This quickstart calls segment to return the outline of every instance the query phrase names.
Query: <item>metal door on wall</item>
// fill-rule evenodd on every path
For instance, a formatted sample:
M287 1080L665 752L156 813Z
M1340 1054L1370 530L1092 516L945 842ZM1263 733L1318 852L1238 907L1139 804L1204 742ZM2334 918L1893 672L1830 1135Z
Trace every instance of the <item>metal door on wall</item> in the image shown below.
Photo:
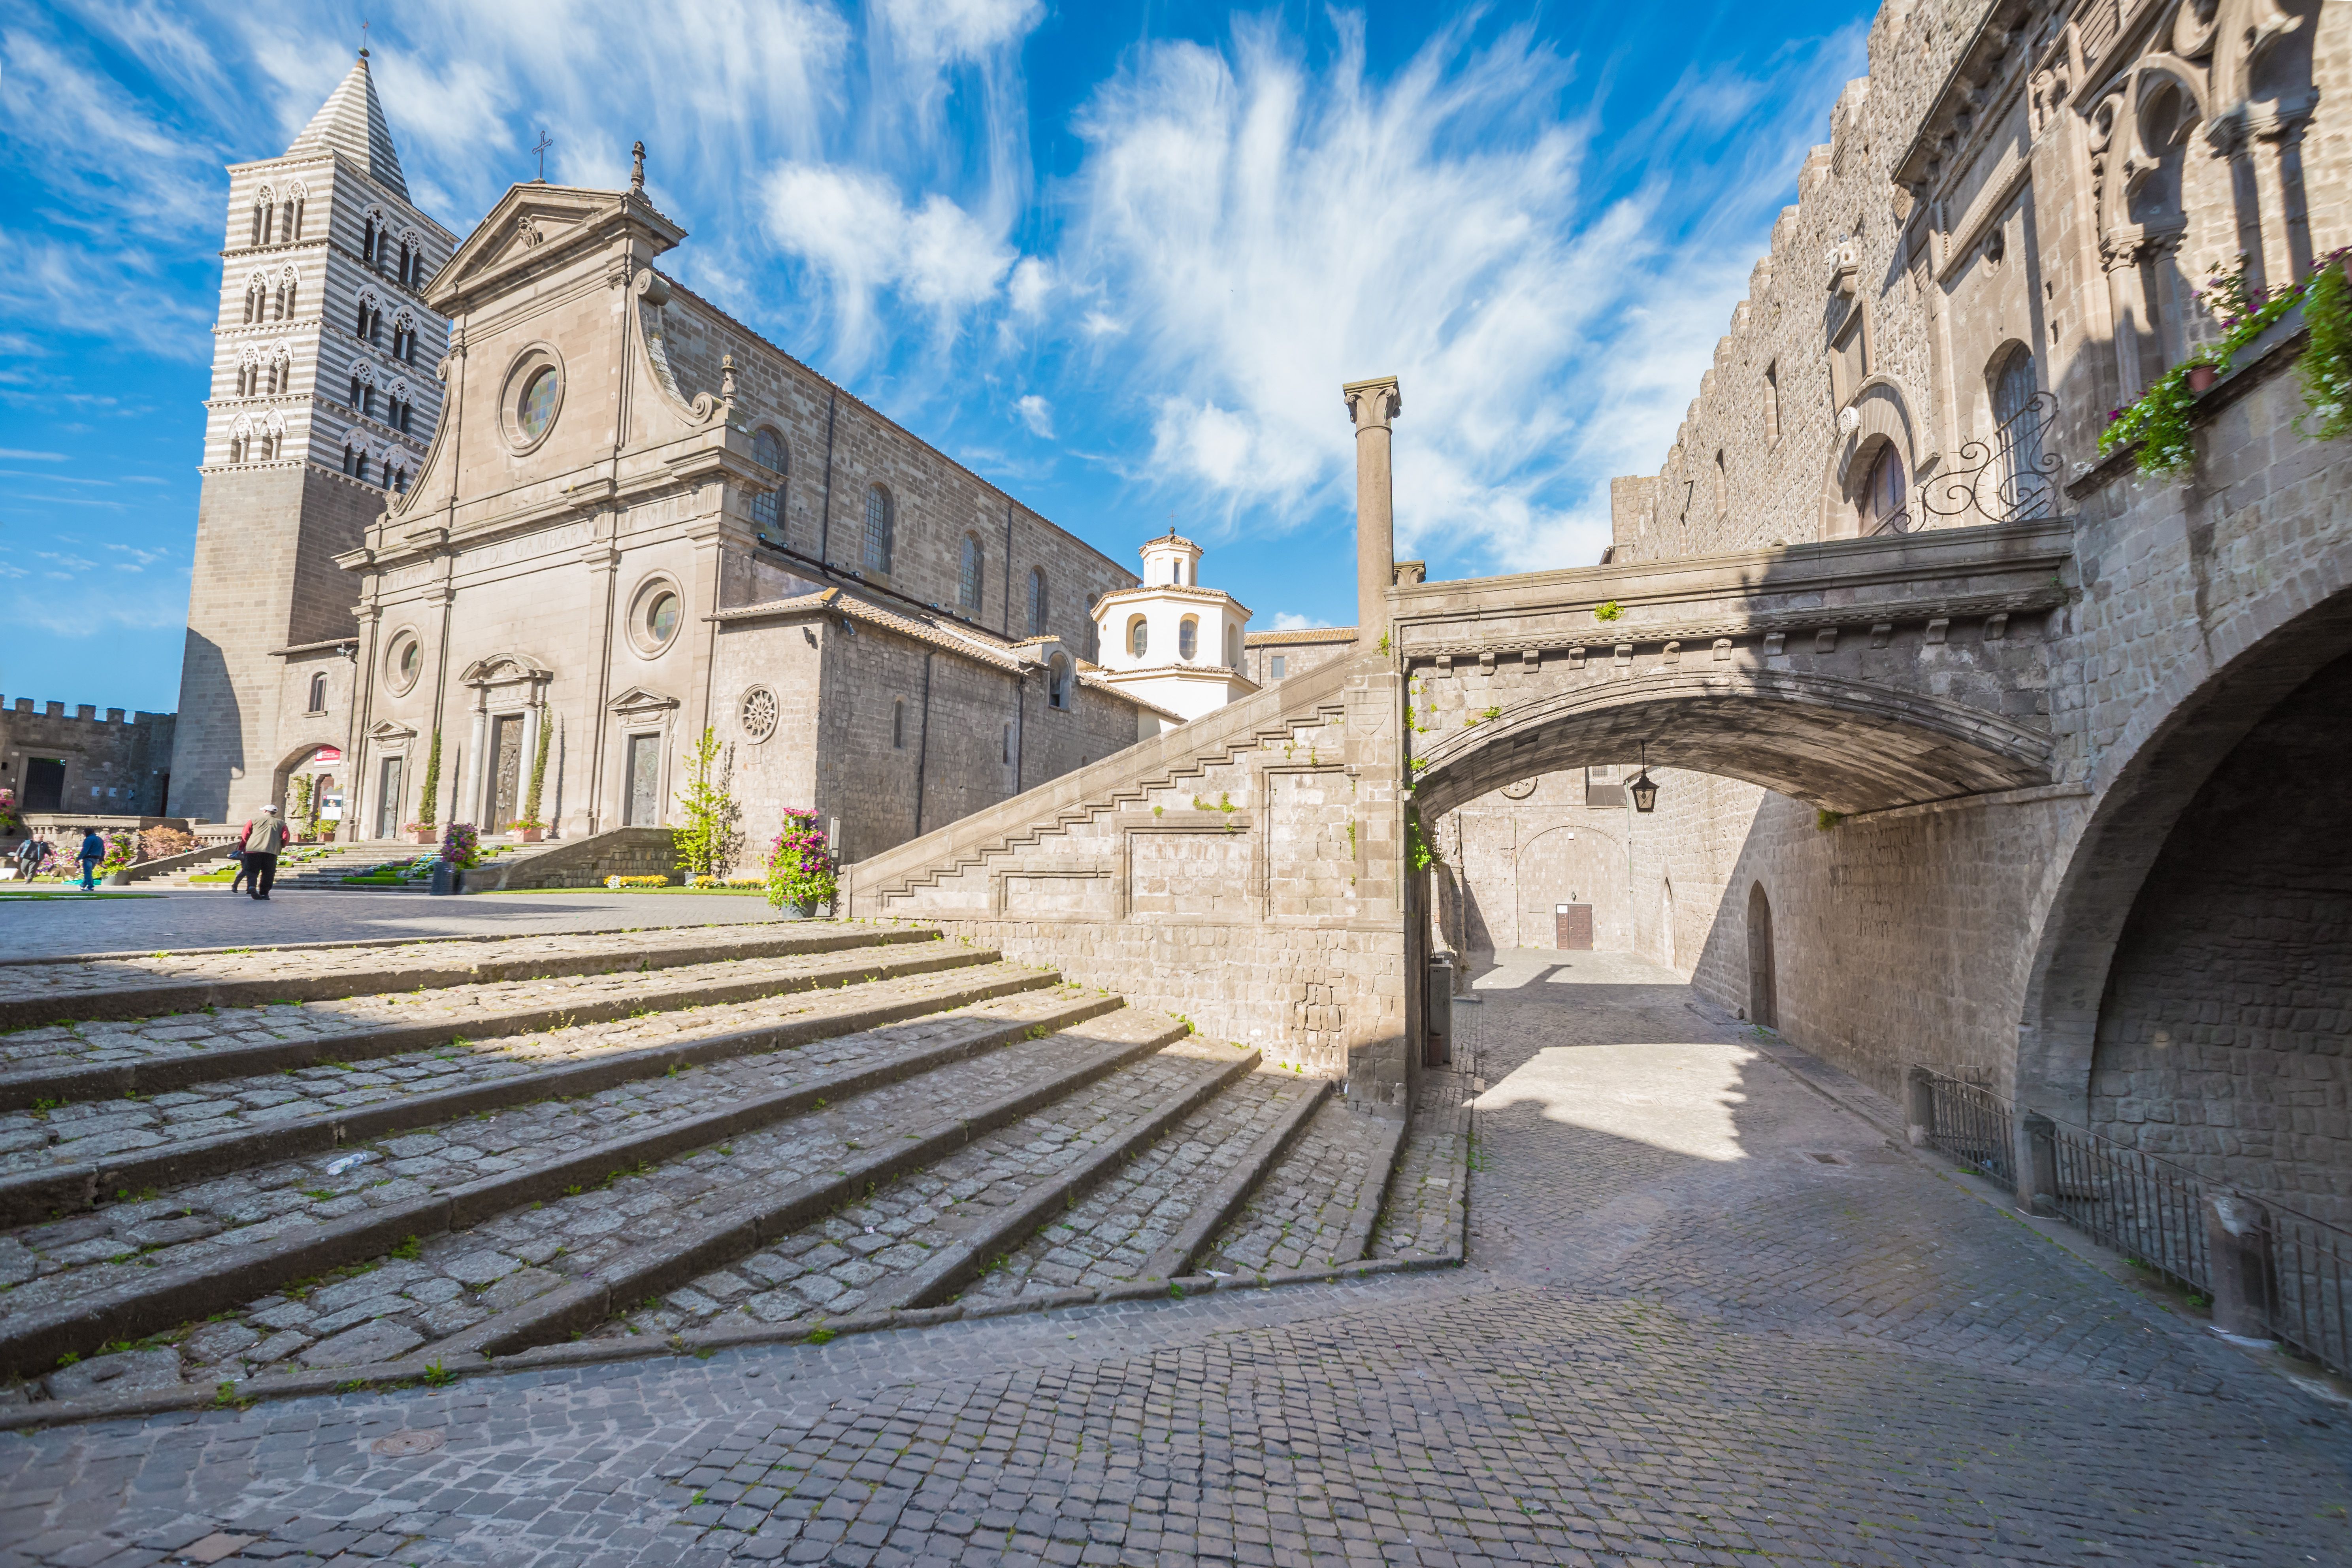
M519 816L523 719L520 714L495 718L491 748L494 761L492 832L503 832Z
M398 755L383 758L381 765L375 837L379 839L392 839L398 836L401 820L401 800L404 760Z
M660 755L660 735L653 733L628 736L625 798L625 826L658 826L661 819L659 790Z
M1568 951L1591 951L1593 947L1593 910L1591 905L1584 903L1566 903L1555 905L1555 948Z
M51 812L61 810L65 778L65 762L61 759L27 758L26 762L23 810Z

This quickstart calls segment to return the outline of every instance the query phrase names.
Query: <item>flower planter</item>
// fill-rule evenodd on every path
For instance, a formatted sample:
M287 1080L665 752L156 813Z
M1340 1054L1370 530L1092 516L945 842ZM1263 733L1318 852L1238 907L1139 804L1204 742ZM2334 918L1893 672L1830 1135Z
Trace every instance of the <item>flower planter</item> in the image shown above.
M520 843L535 844L542 841L543 829L539 827L529 827L513 829L515 837Z
M2218 378L2218 367L2209 364L2191 365L2187 374L2187 384L2191 394L2201 395L2210 390Z
M455 895L463 893L464 871L462 868L455 867L445 861L436 863L432 870L429 890L432 895Z
M408 836L411 841L416 845L428 847L436 846L440 841L440 833L436 827L420 827L408 830Z

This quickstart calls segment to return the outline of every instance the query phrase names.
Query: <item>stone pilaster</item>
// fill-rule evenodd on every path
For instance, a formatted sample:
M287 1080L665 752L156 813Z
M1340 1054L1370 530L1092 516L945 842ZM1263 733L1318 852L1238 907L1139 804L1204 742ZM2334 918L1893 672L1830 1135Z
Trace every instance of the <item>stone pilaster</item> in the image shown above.
M1394 376L1346 384L1342 392L1357 433L1358 640L1362 647L1376 647L1388 630L1386 603L1393 574L1393 508L1391 422L1401 411L1401 390Z

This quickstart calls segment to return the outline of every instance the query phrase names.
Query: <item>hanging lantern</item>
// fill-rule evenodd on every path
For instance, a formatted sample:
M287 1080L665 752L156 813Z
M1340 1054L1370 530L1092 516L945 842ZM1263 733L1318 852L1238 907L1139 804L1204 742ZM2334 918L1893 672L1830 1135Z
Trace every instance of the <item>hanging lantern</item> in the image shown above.
M1646 742L1643 745L1641 773L1628 786L1637 813L1648 814L1654 811L1659 786L1649 775L1646 769Z

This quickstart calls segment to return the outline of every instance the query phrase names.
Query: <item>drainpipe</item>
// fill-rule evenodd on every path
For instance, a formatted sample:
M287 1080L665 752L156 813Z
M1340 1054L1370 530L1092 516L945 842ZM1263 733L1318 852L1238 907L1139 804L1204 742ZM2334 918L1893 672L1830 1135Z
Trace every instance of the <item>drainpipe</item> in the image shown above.
M923 832L925 773L927 761L929 700L930 696L933 653L927 651L925 657L923 687L919 717L919 741L916 787L916 803L915 837L919 837Z

